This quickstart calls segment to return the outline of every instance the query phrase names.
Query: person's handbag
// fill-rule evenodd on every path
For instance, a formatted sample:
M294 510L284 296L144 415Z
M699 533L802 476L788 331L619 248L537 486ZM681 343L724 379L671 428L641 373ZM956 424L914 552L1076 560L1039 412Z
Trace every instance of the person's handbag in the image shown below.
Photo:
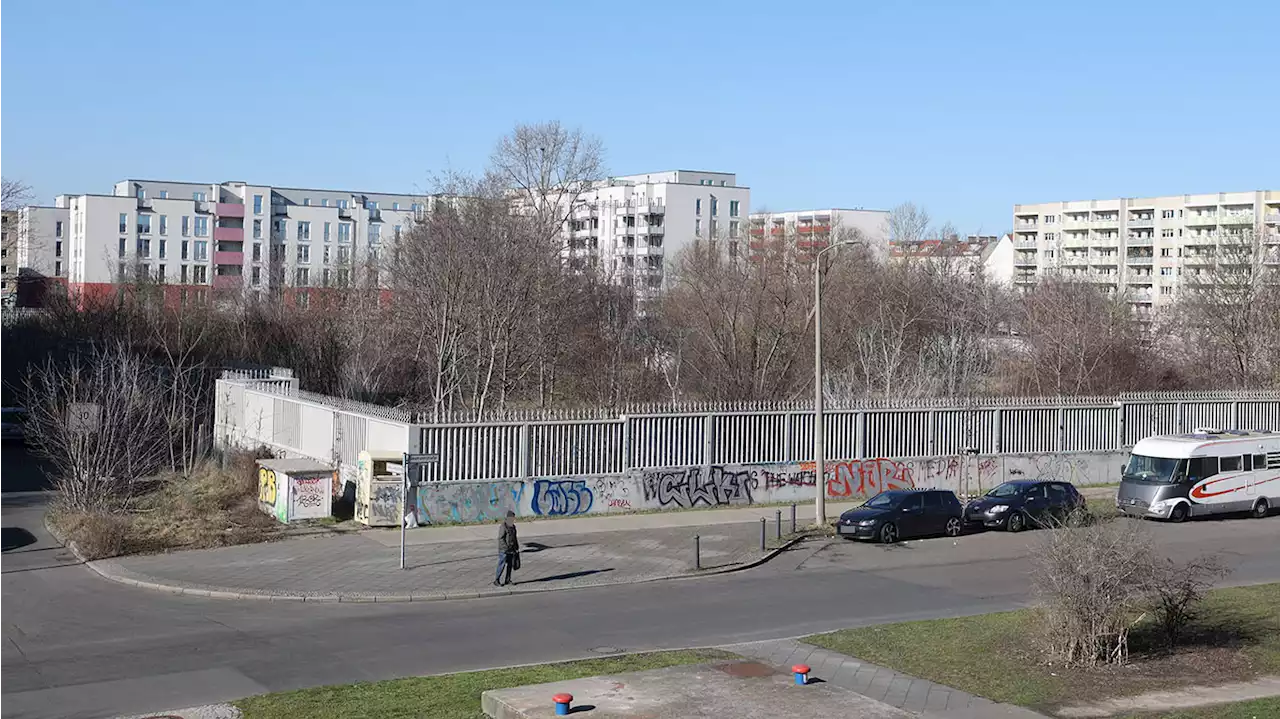
M515 552L512 563L512 567L513 571L517 571L521 569L521 555L519 552Z

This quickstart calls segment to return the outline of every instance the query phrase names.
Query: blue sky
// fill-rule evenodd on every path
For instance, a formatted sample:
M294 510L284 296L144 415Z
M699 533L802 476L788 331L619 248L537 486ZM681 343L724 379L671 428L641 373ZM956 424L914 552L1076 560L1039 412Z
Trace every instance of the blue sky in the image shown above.
M61 192L105 192L122 177L207 181L244 180L284 186L331 187L393 192L428 190L434 172L482 168L494 141L516 123L555 119L601 136L610 168L616 175L673 168L733 171L751 189L754 208L885 207L912 200L965 232L1008 230L1012 203L1280 188L1280 88L1275 39L1280 3L1269 0L1224 3L1122 2L602 2L224 2L8 0L0 24L3 174L32 184L42 203Z

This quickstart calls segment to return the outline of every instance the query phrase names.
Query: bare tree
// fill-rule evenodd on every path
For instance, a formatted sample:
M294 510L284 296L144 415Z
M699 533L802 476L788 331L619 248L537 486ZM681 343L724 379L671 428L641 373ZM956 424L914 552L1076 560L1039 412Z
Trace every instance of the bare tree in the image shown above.
M511 133L500 139L491 157L490 181L496 187L512 192L522 208L535 220L539 232L546 241L558 237L581 197L603 173L603 145L598 138L584 134L580 129L567 129L557 121L517 125Z
M890 237L891 241L902 243L918 242L928 238L932 225L932 220L925 208L917 207L914 203L908 202L899 205L890 210L888 221Z
M34 196L34 192L30 186L20 181L4 178L0 182L0 209L7 211L16 210L30 202Z

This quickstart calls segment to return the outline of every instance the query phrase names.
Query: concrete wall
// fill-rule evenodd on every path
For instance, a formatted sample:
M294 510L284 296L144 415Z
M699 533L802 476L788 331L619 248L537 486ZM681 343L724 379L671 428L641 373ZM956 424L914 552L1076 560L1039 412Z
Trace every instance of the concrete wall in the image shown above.
M811 501L817 481L813 462L725 465L630 470L622 474L521 480L425 483L417 489L415 503L419 524L482 522L501 519L509 509L521 517L548 517ZM900 461L888 458L857 460L834 460L826 464L827 496L832 501L852 500L890 489L935 487L949 489L961 494L979 494L1009 479L1052 478L1084 486L1116 482L1127 455L1124 451L1083 453L955 456Z

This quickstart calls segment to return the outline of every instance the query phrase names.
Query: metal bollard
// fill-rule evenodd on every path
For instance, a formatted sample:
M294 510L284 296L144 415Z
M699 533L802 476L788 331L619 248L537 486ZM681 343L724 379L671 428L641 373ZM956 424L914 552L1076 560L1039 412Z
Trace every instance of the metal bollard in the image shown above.
M792 668L794 679L796 685L805 686L808 682L808 675L810 671L810 667L802 664L796 664Z
M695 535L695 569L699 570L701 569L700 558L700 535Z
M776 512L776 539L780 541L782 537L782 513L780 508Z
M793 503L791 506L791 533L794 534L796 533L796 504Z
M555 715L569 715L571 704L573 700L573 695L566 693L561 693L553 696L553 701L555 705Z
M764 552L766 549L766 527L767 521L765 517L761 517L760 522L760 551Z

